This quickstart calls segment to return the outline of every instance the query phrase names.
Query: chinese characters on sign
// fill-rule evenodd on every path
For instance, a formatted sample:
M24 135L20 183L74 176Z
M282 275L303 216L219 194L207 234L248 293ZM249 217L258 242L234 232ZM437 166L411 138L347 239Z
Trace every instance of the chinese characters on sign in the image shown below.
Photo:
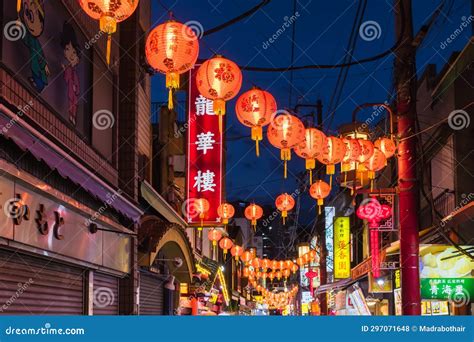
M343 279L351 277L350 252L350 217L336 217L334 221L334 279Z
M452 300L458 298L458 299L469 298L474 292L474 278L425 278L421 280L421 292L422 298L431 299L450 299Z
M187 197L188 201L199 198L205 198L209 203L209 210L205 213L204 224L210 225L219 223L219 218L217 213L217 209L221 202L222 191L223 163L223 148L222 144L223 140L222 134L219 130L218 116L214 114L212 101L200 95L196 86L195 74L198 66L190 71L189 94L188 139L187 168ZM190 224L200 224L200 219L199 215L194 215L193 210L187 209L187 222Z

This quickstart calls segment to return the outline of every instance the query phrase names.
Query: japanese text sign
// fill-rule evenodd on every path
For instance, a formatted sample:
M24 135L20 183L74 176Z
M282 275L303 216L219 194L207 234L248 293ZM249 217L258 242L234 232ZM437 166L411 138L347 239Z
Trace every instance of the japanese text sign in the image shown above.
M350 217L336 217L334 221L334 278L341 279L350 278L351 274L350 255Z
M221 202L223 190L223 138L222 134L219 130L218 116L214 113L212 100L207 99L200 94L197 88L195 75L196 75L198 65L190 71L189 82L189 102L188 125L187 160L187 210L186 217L188 224L198 224L201 220L199 213L193 207L192 200L199 198L205 198L209 203L209 209L204 215L203 222L207 225L211 225L221 222L216 211Z

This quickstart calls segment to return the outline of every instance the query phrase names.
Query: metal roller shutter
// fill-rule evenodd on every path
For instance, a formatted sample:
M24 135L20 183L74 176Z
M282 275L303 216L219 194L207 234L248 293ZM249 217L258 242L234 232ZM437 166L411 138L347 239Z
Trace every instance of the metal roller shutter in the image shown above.
M113 276L108 275L94 272L93 284L93 306L94 304L93 313L95 315L119 315L119 279Z
M12 252L0 250L0 306L0 314L17 315L36 315L40 314L57 315L81 315L84 311L84 274L83 270L43 259Z
M140 315L164 315L164 298L163 281L156 276L148 274L149 273L140 272L140 311Z

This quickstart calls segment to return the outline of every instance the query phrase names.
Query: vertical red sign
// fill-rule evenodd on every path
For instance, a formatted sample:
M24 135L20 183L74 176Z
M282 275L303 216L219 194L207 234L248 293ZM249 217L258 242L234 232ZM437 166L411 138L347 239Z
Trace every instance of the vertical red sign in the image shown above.
M220 220L217 213L217 209L221 202L223 190L222 180L223 178L223 136L219 129L218 117L213 111L213 104L212 100L207 99L200 94L197 88L195 76L197 71L198 65L190 71L189 84L188 142L187 151L187 207L186 214L188 224L200 224L201 220L195 206L193 205L193 201L198 198L205 198L209 203L210 207L204 218L204 224L209 225L219 224Z

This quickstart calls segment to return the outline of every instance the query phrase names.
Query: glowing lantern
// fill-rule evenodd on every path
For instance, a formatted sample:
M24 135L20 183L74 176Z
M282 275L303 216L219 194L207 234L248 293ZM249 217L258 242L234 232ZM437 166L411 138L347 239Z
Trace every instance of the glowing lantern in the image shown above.
M245 263L249 263L250 261L253 257L252 252L247 250L247 251L244 252L241 256L241 260Z
M210 229L208 233L208 238L211 242L212 240L213 249L215 249L219 240L222 238L222 232L216 229Z
M332 185L332 177L335 173L335 164L342 162L346 153L346 146L342 139L332 136L327 138L325 146L323 145L322 153L318 159L321 162L326 165L326 172L330 177L330 188Z
M201 221L201 225L198 227L199 237L201 234L201 232L203 228L203 221L207 212L209 211L210 207L210 205L207 199L201 198L197 198L188 204L188 206L192 206L196 212L198 214ZM188 210L189 212L189 207Z
M312 171L316 165L316 159L321 156L323 146L327 145L327 138L325 134L319 130L314 128L305 128L305 139L301 143L297 144L294 148L295 153L300 157L305 159L306 168L309 172L310 184L312 184Z
M267 270L271 265L271 261L268 259L263 259L261 263L261 267L265 270Z
M295 201L292 196L286 193L285 193L278 196L275 201L275 206L276 204L277 209L281 211L282 215L283 224L285 224L285 219L287 216L288 211L292 210L295 204Z
M362 139L357 139L359 143L361 148L361 152L357 161L360 163L364 163L367 160L373 155L374 151L374 146L372 142L368 140Z
M277 271L275 274L277 279L280 280L282 276L282 272L281 271Z
M288 269L284 269L282 272L282 273L286 280L291 274L291 271Z
M139 0L124 0L120 1L104 0L78 0L79 4L86 14L95 20L99 20L100 30L108 35L107 42L107 57L106 55L107 64L110 64L111 40L111 35L116 32L118 23L123 21L132 15L138 6ZM20 6L16 7L19 11Z
M244 248L238 245L234 245L231 249L231 255L235 258L236 262L238 262L240 257L244 252Z
M374 142L374 146L377 148L385 155L386 159L388 159L392 157L395 153L396 149L396 145L394 141L392 139L383 137L378 139Z
M274 260L271 262L271 267L273 270L277 270L278 268L278 261Z
M174 89L180 88L180 74L188 71L195 65L199 52L199 46L198 39L193 30L184 24L171 20L167 22L159 25L152 30L147 38L145 48L145 52L147 60L150 66L159 72L166 75L166 86L169 90L168 108L173 110L173 103L172 98Z
M255 231L256 229L257 220L261 218L263 215L263 209L259 206L255 204L252 204L247 207L246 208L244 213L246 218L251 221L251 224Z
M290 269L290 271L293 265L293 261L289 260L285 260L287 261L284 261L284 265L286 269Z
M256 274L256 278L258 279L262 278L262 272L261 271L257 271Z
M259 143L263 138L262 128L270 123L272 115L277 109L276 99L268 92L255 87L252 89L242 94L237 100L235 109L238 120L244 125L251 128L251 137L256 143L256 155L259 156Z
M223 251L224 256L226 255L228 250L232 248L233 244L232 240L226 236L219 241L219 246Z
M273 280L275 277L275 273L273 272L269 272L268 277L269 278L272 283L273 281Z
M226 111L225 108L225 102L235 97L240 90L242 83L242 74L237 64L221 56L215 56L202 64L199 68L196 75L196 81L197 87L201 95L208 99L213 100L213 111L219 118L219 126L221 132L222 130L222 118Z
M291 270L294 274L295 273L297 272L299 268L298 265L294 264L293 264L291 268Z
M251 263L252 266L256 269L260 268L261 264L261 262L259 258L257 257L253 259Z
M330 194L331 189L330 185L325 182L321 180L319 180L312 184L309 190L310 194L311 197L317 200L318 210L319 214L321 214L321 207L324 203L324 199Z
M300 267L305 265L305 262L303 258L302 257L298 257L296 260L297 265L300 266Z
M284 162L284 178L287 178L287 161L291 160L291 149L300 143L305 139L305 129L303 123L295 116L285 113L287 114L281 114L275 117L269 126L267 133L268 140L273 146L281 150L281 158Z
M358 161L358 159L361 153L361 146L359 142L359 140L350 138L344 138L341 140L345 143L346 147L346 152L341 164L341 171L345 173L346 173L351 170L351 163Z
M230 219L234 216L235 212L235 210L233 206L231 204L227 203L221 203L217 209L217 212L222 221L223 225L227 225L229 220Z
M318 253L314 250L311 250L309 253L309 254L311 258L311 260L314 260L316 258L317 254Z
M244 267L243 270L243 277L248 278L249 276L249 271L248 267Z
M386 164L386 158L384 154L378 148L374 148L374 152L372 156L362 164L367 169L368 173L368 178L370 179L371 185L371 190L373 190L373 184L375 177L376 172L384 168Z
M284 270L285 268L285 262L283 260L279 260L281 261L278 261L278 269L280 270Z
M380 277L380 262L379 239L379 235L378 230L380 222L389 218L392 216L392 209L389 205L383 204L383 205L375 198L371 198L367 204L359 206L356 212L357 216L362 219L367 220L369 224L370 236L370 241L372 264L372 273L375 278Z
M303 259L305 262L305 264L309 263L311 259L311 254L310 256L309 252L308 252L303 255Z

